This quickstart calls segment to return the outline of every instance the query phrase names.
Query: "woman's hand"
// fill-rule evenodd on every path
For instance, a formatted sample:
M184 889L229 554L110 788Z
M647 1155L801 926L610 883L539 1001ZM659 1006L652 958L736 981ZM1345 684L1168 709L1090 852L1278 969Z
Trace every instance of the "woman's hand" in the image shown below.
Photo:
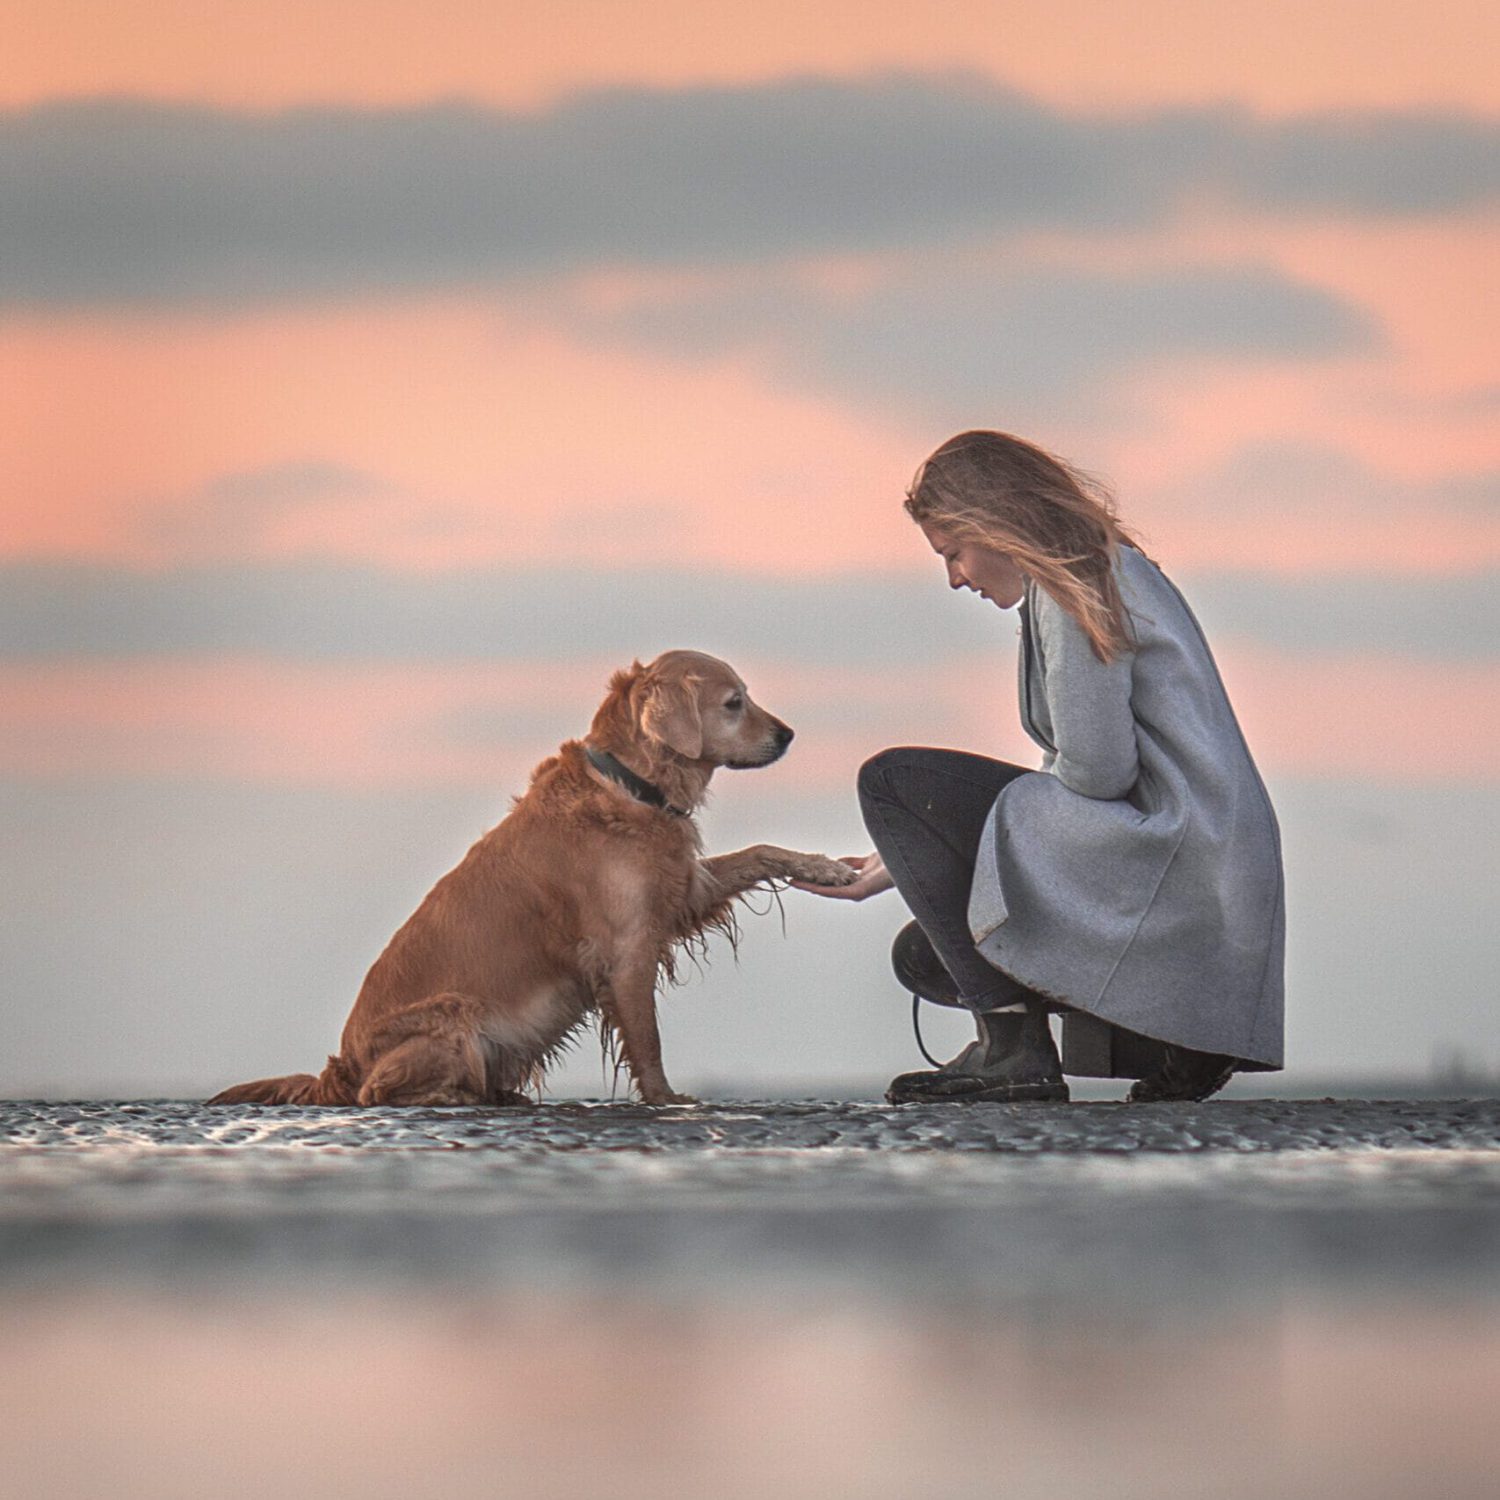
M818 885L795 880L790 882L793 887L829 898L859 901L894 887L894 883L879 854L873 853L862 857L840 857L838 862L849 866L859 872L858 877L852 884L838 887Z

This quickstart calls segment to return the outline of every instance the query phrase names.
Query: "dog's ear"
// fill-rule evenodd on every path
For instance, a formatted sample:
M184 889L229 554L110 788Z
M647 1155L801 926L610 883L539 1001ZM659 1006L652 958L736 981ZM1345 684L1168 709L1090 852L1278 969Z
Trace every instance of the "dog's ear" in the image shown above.
M645 733L687 759L696 760L702 756L703 736L698 691L698 679L690 677L672 681L652 683L641 713L641 724Z
M589 733L596 743L607 744L628 738L640 730L635 716L634 701L637 687L646 671L639 661L634 661L630 668L615 672L610 679L607 692L594 716Z

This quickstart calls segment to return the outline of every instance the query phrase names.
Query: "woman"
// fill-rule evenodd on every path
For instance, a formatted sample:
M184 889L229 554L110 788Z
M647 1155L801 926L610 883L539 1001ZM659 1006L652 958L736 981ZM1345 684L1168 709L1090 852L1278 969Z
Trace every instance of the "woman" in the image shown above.
M895 886L917 919L895 945L897 972L916 993L975 1012L978 1040L935 1071L903 1074L889 1088L891 1101L1066 1100L1069 1095L1046 1016L1050 1008L1082 1011L1166 1045L1159 1068L1132 1086L1130 1100L1205 1099L1237 1070L1282 1066L1284 909L1279 827L1200 628L1182 596L1118 523L1109 500L1063 461L1011 435L977 430L953 437L930 455L909 492L905 507L946 565L950 588L973 590L1002 610L1021 605L1020 712L1023 726L1044 752L1040 772L948 749L885 750L861 767L858 795L876 853L850 861L861 877L846 888L800 886L831 899L861 900Z

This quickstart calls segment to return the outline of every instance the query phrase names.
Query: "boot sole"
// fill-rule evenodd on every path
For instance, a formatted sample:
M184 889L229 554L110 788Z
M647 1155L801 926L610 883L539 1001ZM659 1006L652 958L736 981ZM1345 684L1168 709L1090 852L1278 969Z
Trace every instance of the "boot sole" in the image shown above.
M1204 1102L1227 1086L1237 1070L1232 1065L1216 1076L1173 1088L1157 1085L1150 1079L1138 1080L1127 1093L1125 1103L1186 1102Z
M1232 1074L1227 1074L1221 1081L1191 1090L1168 1091L1137 1093L1134 1086L1127 1094L1124 1102L1131 1104L1166 1102L1204 1102L1221 1091L1228 1083Z
M938 1093L923 1091L887 1091L886 1100L893 1104L916 1103L937 1104L954 1103L961 1104L987 1102L1070 1102L1070 1093L1067 1083L1059 1081L1048 1083L1031 1083L1000 1085L958 1093Z
M972 1097L978 1102L1070 1102L1070 1091L1067 1084L1061 1081L1052 1083L1002 1085L981 1091Z

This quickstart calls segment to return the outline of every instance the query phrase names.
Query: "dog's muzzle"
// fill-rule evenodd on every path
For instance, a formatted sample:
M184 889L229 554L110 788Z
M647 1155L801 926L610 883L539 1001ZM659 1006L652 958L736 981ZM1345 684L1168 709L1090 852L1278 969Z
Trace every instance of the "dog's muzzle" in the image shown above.
M773 726L771 739L757 758L731 762L727 763L731 769L745 769L762 767L773 763L784 755L794 736L794 731L787 725L777 720Z

